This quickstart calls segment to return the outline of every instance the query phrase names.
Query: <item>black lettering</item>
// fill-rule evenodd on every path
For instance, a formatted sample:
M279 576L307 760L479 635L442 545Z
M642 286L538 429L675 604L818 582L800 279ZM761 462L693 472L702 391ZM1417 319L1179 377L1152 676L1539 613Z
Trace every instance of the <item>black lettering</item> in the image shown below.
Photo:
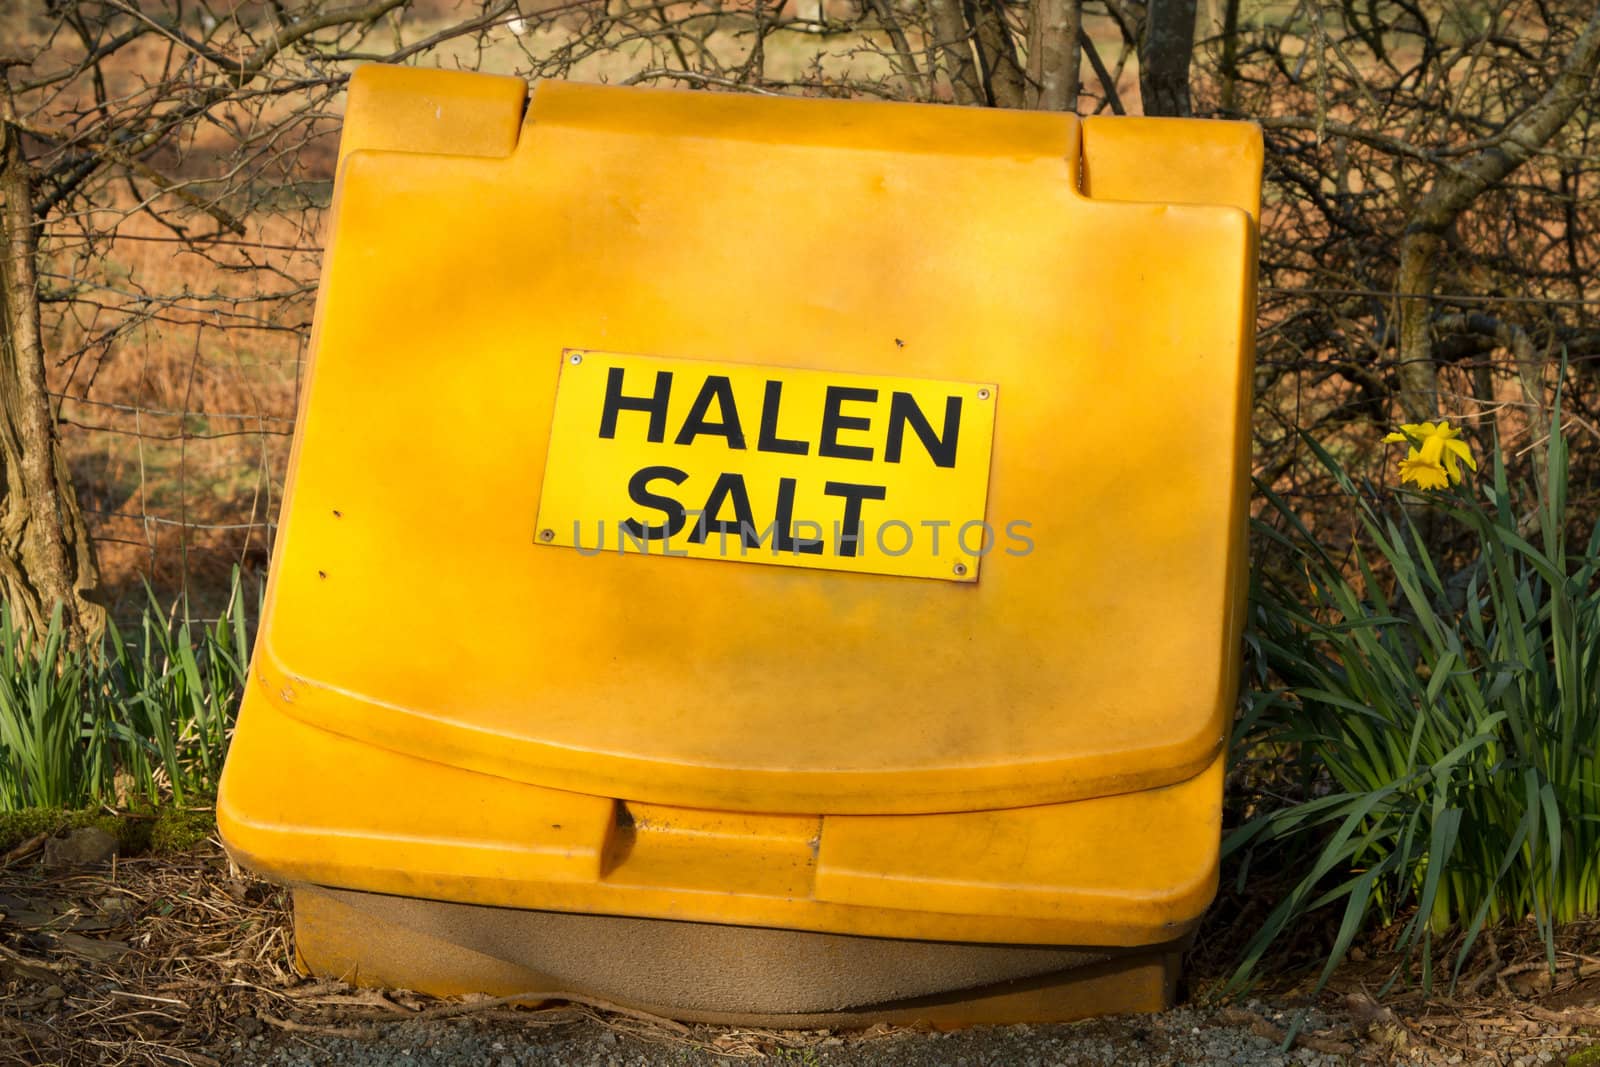
M599 435L603 439L614 439L618 415L623 409L647 412L650 417L647 440L652 443L660 443L664 440L668 402L672 380L672 371L657 371L654 394L649 398L623 395L622 390L624 369L613 365L608 371L606 390Z
M659 526L648 526L631 517L620 524L619 541L621 531L625 531L635 538L667 540L681 531L686 521L685 511L681 503L673 498L650 492L648 488L650 482L659 478L680 486L689 476L685 471L671 466L647 466L636 472L629 481L629 496L633 503L662 510L666 517L666 522Z
M879 396L877 390L857 387L827 386L824 411L818 450L820 456L871 461L873 454L871 447L839 444L837 437L840 430L868 430L871 424L869 418L846 416L840 410L845 402L875 402Z
M845 505L842 526L848 532L839 538L838 554L843 557L855 557L858 553L860 536L862 500L884 500L887 487L830 481L825 483L824 491L826 495L844 497Z
M793 518L796 478L780 478L779 489L774 525L776 532L773 552L789 552L793 554L821 555L823 551L822 539L800 539L793 535L794 522Z
M955 467L962 402L961 396L949 396L946 401L943 433L936 437L931 424L910 393L896 391L891 396L888 431L884 456L887 462L900 463L905 425L909 423L936 466L943 468Z
M700 520L688 536L690 543L703 544L710 533L740 535L742 546L751 547L760 543L759 537L753 544L745 539L746 530L754 533L754 517L743 475L735 472L720 474L707 499ZM725 502L732 499L734 515L732 520L718 519Z
M778 438L777 427L783 382L769 379L765 384L760 428L757 449L764 452L799 455L807 455L809 446L806 441Z
M723 436L731 448L745 450L745 440L734 399L730 381L726 376L710 375L706 379L690 410L680 431L674 441L675 445L689 445L700 435ZM706 416L713 400L717 401L721 422L707 422Z

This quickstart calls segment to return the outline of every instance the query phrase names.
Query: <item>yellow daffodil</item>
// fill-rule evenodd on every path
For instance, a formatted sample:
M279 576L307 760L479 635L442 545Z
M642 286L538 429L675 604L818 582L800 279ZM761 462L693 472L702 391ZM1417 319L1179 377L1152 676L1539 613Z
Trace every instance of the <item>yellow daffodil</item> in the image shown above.
M1393 443L1406 443L1410 445L1407 457L1400 462L1399 471L1402 482L1411 482L1423 489L1440 489L1461 480L1461 466L1463 462L1473 470L1477 469L1470 447L1460 436L1460 429L1451 426L1446 419L1436 423L1403 424L1398 431L1388 434L1384 440Z
M1412 482L1422 489L1439 489L1446 488L1449 482L1445 468L1435 463L1431 463L1426 460L1417 458L1418 454L1416 450L1412 450L1409 458L1401 460L1399 468L1402 483Z

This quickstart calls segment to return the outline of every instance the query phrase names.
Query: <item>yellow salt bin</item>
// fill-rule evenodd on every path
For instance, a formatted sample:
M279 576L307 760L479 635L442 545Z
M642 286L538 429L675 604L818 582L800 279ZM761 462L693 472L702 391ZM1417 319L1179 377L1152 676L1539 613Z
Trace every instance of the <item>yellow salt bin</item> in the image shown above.
M293 887L298 958L311 973L441 994L579 995L689 1020L786 1026L1047 1021L1169 1005L1181 950L1216 890L1225 735L1236 697L1242 617L1260 135L1252 125L610 88L369 65L352 79L310 364L264 616L218 805L220 832L239 864Z

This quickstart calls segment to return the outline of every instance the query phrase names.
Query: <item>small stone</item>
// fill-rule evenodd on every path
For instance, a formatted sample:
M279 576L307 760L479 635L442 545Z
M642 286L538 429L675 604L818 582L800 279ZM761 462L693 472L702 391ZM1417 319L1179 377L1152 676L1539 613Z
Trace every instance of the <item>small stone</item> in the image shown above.
M58 985L53 984L46 987L43 991L43 996L48 1000L54 1001L63 999L65 995L64 989Z
M243 1014L235 1021L235 1025L239 1031L247 1037L252 1037L260 1033L264 1027L261 1021L252 1014Z
M44 844L43 861L46 868L57 869L69 867L96 865L106 862L116 853L118 847L116 839L110 834L96 827L87 827L75 830L65 836L48 839Z
M498 1067L517 1067L516 1058L508 1054L500 1057L498 1061Z
M616 1035L609 1031L605 1031L599 1037L599 1043L605 1046L614 1046L618 1043L618 1039Z

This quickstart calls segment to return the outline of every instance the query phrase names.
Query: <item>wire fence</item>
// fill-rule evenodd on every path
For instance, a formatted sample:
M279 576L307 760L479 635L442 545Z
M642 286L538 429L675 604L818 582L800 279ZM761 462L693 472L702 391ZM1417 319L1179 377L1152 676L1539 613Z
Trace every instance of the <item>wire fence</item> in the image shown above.
M228 321L200 321L181 309L200 303L195 296L161 302L162 314L147 314L149 307L131 309L123 316L140 320L131 331L119 323L77 337L77 347L94 351L95 373L73 375L70 364L57 365L51 396L62 441L101 572L102 595L117 617L130 618L147 602L146 585L162 605L183 597L200 618L221 612L236 567L253 596L263 582L275 540L309 324L309 295L274 299L272 331L241 330ZM315 249L295 248L314 278ZM66 322L56 322L59 331L74 333Z

